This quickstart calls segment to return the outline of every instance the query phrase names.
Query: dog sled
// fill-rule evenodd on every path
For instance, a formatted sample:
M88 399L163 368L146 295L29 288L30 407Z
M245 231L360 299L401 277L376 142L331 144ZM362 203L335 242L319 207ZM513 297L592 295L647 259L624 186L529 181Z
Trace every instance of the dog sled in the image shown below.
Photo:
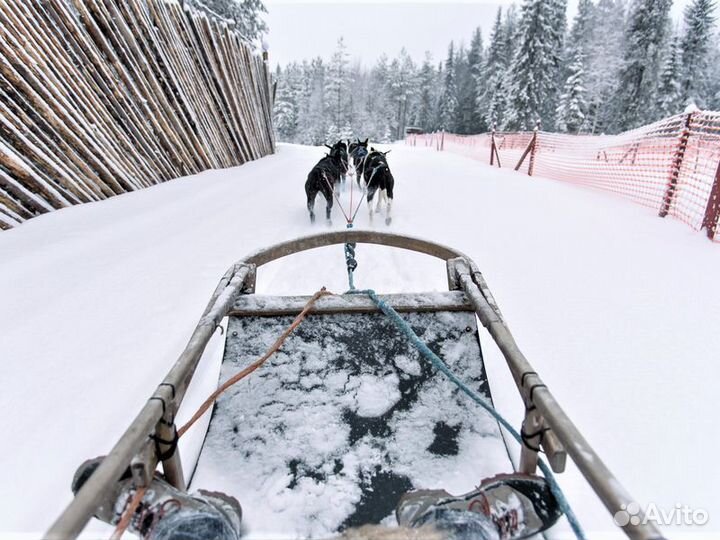
M533 476L540 466L546 476L564 471L567 457L571 458L612 516L628 508L633 500L567 416L518 347L478 267L469 257L454 249L412 237L371 231L347 230L309 236L269 247L235 263L223 276L182 354L116 445L90 468L80 470L73 483L75 497L45 535L51 539L76 538L94 515L119 526L133 522L142 534L159 523L140 514L142 500L160 480L175 495L163 498L162 511L172 515L191 486L222 491L205 493L217 508L228 509L227 496L239 500L243 510L229 510L250 537L327 537L342 530L369 524L392 525L397 503L412 489L459 485L515 470ZM350 275L354 269L353 248L358 244L375 244L417 252L446 261L448 291L378 295L371 291L352 291L332 296L323 290L312 297L256 295L256 273L267 263L298 252L344 243ZM188 426L177 427L174 419L209 341L223 322L227 322L219 391L204 405L211 416L200 455L193 467L182 467L177 442ZM478 320L502 352L527 413L517 431L522 442L518 464L510 458L506 437L515 429L494 412L482 350ZM621 527L629 538L646 540L662 538L658 530L639 515ZM187 530L185 538L207 538L209 533ZM563 512L571 510L553 489ZM213 529L216 538L227 537Z

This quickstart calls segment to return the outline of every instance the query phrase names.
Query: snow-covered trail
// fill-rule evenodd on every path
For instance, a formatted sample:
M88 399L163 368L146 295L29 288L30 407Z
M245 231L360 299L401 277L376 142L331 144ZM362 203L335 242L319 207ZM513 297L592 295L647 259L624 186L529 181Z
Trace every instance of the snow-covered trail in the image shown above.
M711 521L703 527L668 527L673 538L719 535L720 507L714 463L720 436L713 422L720 365L716 359L720 346L720 289L717 285L720 249L678 222L658 219L654 212L608 195L488 167L460 156L398 145L388 157L397 182L392 229L454 246L474 258L483 272L519 344L574 421L638 501L671 511L677 503L708 511ZM69 482L80 461L109 450L180 353L221 275L233 261L267 244L326 229L324 223L310 227L304 201L303 179L324 149L281 145L278 154L234 169L205 173L105 201L44 215L0 236L0 479L0 537L38 537L70 500ZM447 289L443 264L423 257L377 247L359 246L356 285L386 292ZM260 269L259 292L310 293L325 285L339 293L346 288L342 249L335 247L297 255ZM592 539L613 531L612 521L573 469L560 479ZM500 354L481 333L495 398L503 412L518 424L523 411ZM356 227L368 227L367 211L362 208ZM341 214L335 209L333 229L345 227ZM386 229L380 218L373 226Z

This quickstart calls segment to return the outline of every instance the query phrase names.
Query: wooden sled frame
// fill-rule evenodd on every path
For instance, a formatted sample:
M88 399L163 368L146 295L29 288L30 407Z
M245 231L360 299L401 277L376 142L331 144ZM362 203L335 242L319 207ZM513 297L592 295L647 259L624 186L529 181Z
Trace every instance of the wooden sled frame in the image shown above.
M375 231L347 230L309 236L274 245L235 263L221 279L186 347L163 381L113 448L44 537L53 540L76 538L97 510L98 504L130 466L136 486L148 486L158 464L155 443L150 437L154 435L163 440L171 440L175 434L174 422L175 416L207 344L222 320L232 312L235 299L241 294L254 293L257 268L274 260L306 250L349 242L382 245L410 250L442 259L446 262L449 290L463 292L481 323L493 338L506 360L527 411L523 424L524 433L539 433L527 441L531 447L541 446L554 472L562 472L565 467L566 455L570 456L612 516L624 509L634 500L605 465L566 414L518 347L482 275L474 262L461 252L436 243L407 236ZM651 522L645 523L641 513L637 526L630 523L621 528L629 538L641 540L659 540L663 536ZM179 489L187 489L177 449L171 457L162 462L166 479ZM527 473L535 473L538 455L524 444L521 449L520 470ZM170 447L160 444L160 451L165 452Z

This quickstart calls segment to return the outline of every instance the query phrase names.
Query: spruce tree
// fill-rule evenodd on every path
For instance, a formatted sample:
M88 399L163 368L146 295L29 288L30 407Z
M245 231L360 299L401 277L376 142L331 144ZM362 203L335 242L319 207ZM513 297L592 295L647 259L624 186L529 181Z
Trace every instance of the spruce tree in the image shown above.
M715 6L712 0L694 0L691 4L686 6L684 14L685 32L680 46L682 71L680 81L680 100L685 105L692 101L701 107L705 106L705 98L707 94L707 80L708 56L714 23L713 13Z
M715 35L711 42L708 64L708 73L707 102L706 107L710 110L716 111L720 109L720 35Z
M372 119L369 128L368 133L373 139L378 140L385 135L386 132L392 133L391 128L393 112L387 92L390 75L389 60L387 56L383 53L376 63L371 72L370 81L370 91L371 99L367 100L366 108L369 116Z
M294 86L294 82L295 75L294 71L298 69L296 65L289 65L284 71L278 66L275 73L275 78L277 82L277 88L273 111L273 125L279 140L294 142L298 124L298 105L297 101L298 95Z
M308 90L308 96L306 110L302 123L301 140L302 144L316 145L323 144L326 140L326 135L328 123L325 107L325 83L326 67L321 57L317 57L310 62L306 67L307 71L304 75Z
M448 54L444 68L444 81L439 107L439 128L448 131L454 131L456 128L456 118L458 106L457 97L457 90L455 74L455 61L454 44L451 40L448 50Z
M546 129L551 129L553 125L558 89L561 47L562 47L564 23L557 20L564 2L549 0L524 0L518 31L518 47L514 55L509 75L509 93L504 122L504 129L523 130L533 129L536 121L541 120Z
M501 123L504 104L499 98L499 94L502 90L502 84L506 69L505 46L502 22L502 8L498 8L481 76L483 80L477 80L476 83L481 91L476 98L476 110L478 114L483 116L488 129L491 129L494 123Z
M573 63L578 53L582 55L584 62L587 62L594 36L595 20L595 7L591 0L580 0L577 13L574 19L565 44L565 51L563 57L562 77L565 82L570 75L570 67Z
M416 91L416 68L411 58L408 54L405 48L401 49L399 57L392 62L389 73L387 84L387 93L390 101L390 105L394 112L393 123L393 129L394 135L397 139L401 139L404 135L404 130L407 124L407 118L410 102Z
M612 119L612 102L618 88L618 78L623 61L623 49L622 44L624 37L625 13L623 3L619 0L599 0L593 14L592 21L593 30L586 54L585 64L586 68L586 81L588 108L588 130L592 133L601 133L606 131L611 127Z
M683 102L680 87L681 70L680 59L680 45L679 38L675 37L671 41L666 51L658 91L658 101L657 108L658 112L661 117L667 117L679 113L683 108Z
M467 53L462 42L457 50L454 63L455 73L455 81L457 92L457 105L454 123L455 126L454 131L460 134L465 134L469 133L469 126L471 119L472 109L471 96L474 92L475 84L471 77Z
M573 62L575 55L579 52L584 57L588 56L590 45L594 37L595 7L591 0L580 0L578 6L578 10L573 22L572 27L567 40L567 49L574 52L568 58Z
M466 82L467 88L463 96L463 107L466 111L468 119L466 127L468 133L479 133L487 131L487 125L483 114L478 110L477 103L479 96L485 92L486 80L484 74L484 64L483 43L481 30L479 27L474 31L467 57L468 67L468 76Z
M619 130L631 129L650 122L656 118L656 99L664 45L669 28L669 11L672 0L635 0L626 31L624 60L619 77L619 83L615 99L614 118L614 127Z
M426 52L424 61L419 72L418 77L419 97L417 110L414 122L417 126L427 132L433 131L436 127L435 122L435 104L437 99L436 92L436 80L437 74L432 63L432 57L430 53Z
M257 41L268 29L266 24L261 15L268 12L262 0L185 0L185 3L202 11L213 17L217 17L231 21L234 25L236 30L249 42Z
M325 82L325 87L326 107L330 120L338 129L349 122L349 117L348 110L350 89L349 64L349 57L343 37L339 37L337 44L336 49L331 58L327 70Z
M563 92L560 98L557 110L557 129L562 132L577 133L583 128L586 118L587 105L585 99L583 57L582 52L577 51L569 68L569 75L564 86Z

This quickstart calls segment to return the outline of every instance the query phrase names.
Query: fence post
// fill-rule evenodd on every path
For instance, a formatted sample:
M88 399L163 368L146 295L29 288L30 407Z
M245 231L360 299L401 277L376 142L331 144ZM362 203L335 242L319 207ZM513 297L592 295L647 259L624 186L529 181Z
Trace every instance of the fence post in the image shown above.
M705 228L708 238L713 240L717 229L718 219L720 216L720 162L719 160L714 181L709 195L702 226L701 228Z
M441 131L440 146L439 150L442 151L444 150L444 137L445 133L444 129L442 130Z
M525 159L529 153L531 154L530 161L528 169L528 175L532 176L533 167L534 167L535 150L539 127L540 125L539 119L533 131L533 135L528 145L523 153L514 170L518 171Z
M681 134L676 152L670 170L670 176L667 189L659 213L659 217L666 217L673 201L677 187L680 171L684 158L687 147L690 134L690 129L692 118L695 113L692 112L687 114L684 128Z
M528 170L528 175L531 176L533 175L534 166L537 146L538 134L540 126L540 120L538 120L534 129L533 137L531 145L530 158Z
M491 147L490 162L489 162L491 166L494 165L495 142L495 130L496 126L493 122L491 133Z

